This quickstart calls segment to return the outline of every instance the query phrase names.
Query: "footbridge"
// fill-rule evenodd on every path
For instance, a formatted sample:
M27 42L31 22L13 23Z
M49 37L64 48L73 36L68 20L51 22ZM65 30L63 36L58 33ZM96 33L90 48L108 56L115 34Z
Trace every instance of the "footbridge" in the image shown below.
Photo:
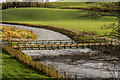
M114 41L110 40L112 41L107 41L103 39L104 40L91 40L85 41L83 40L79 42L77 42L70 40L38 40L24 39L11 39L7 41L10 46L16 49L23 50L47 50L62 49L72 49L84 47L100 46L109 46L107 45L112 46L120 45L119 44L119 42Z

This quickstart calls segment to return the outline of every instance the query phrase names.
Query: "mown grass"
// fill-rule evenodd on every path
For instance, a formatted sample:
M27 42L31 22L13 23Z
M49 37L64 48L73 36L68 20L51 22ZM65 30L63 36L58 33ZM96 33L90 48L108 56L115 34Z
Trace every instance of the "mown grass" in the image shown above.
M110 15L106 13L106 15L101 18L97 19L92 19L91 16L88 15L88 11L84 10L78 10L62 9L57 9L41 8L18 8L14 9L9 9L1 11L3 12L2 18L3 16L2 20L4 21L11 22L24 23L35 24L50 25L54 26L59 27L69 28L81 31L93 31L99 34L99 35L103 35L106 31L107 30L101 30L101 26L105 24L109 24L115 22L117 22L117 20L115 16L110 16ZM107 31L109 31L108 29Z
M52 2L50 3L52 7L59 8L71 7L80 8L90 8L92 6L99 6L100 4L100 2L90 2L92 3L88 2L71 2L62 1L58 2Z
M45 77L45 79L49 79L49 77L48 77L44 74L43 73L36 70L28 66L23 63L21 63L21 62L17 60L6 52L3 51L2 54L2 78L4 79L8 78L7 79L15 78L19 79L30 78L34 79L39 78L41 80L43 80Z

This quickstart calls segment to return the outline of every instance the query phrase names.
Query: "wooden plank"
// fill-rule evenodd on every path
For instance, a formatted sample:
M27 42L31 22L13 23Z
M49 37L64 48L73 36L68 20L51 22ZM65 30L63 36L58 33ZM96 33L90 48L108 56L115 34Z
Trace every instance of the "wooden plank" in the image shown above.
M54 43L56 44L42 44L34 43L36 44L32 43L29 43L25 44L27 43L17 42L17 45L12 45L13 48L19 48L17 49L22 48L26 48L24 49L31 48L38 48L38 49L42 48L46 48L47 50L47 48L51 49L58 48L59 50L59 47L65 47L63 48L70 47L70 48L74 47L79 48L77 47L91 46L101 46L99 45L103 46L102 45L110 45L111 43L112 42L107 42L108 43L106 44L106 42L103 43L99 42L100 43L84 43L74 44L70 44L74 42L63 42L65 44L61 44L62 42L59 42L59 44ZM112 44L113 46L113 41ZM58 43L58 42L57 41L57 43ZM115 45L115 44L114 43L114 45Z

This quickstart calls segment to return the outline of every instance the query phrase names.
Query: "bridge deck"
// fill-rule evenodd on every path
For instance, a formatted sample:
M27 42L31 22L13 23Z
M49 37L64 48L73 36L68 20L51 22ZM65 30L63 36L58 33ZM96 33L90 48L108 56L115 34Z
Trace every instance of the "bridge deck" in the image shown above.
M85 47L90 46L97 46L101 45L102 46L107 45L104 43L100 43L102 44L98 43L94 44L95 43L87 43L85 44L62 44L48 45L22 45L18 46L14 45L11 47L18 49L23 49L32 48L32 49L36 48L40 49L41 48L47 49L47 48L51 49L55 49L58 48L59 49L61 47L66 48L67 47L71 48L74 47L78 47L76 48L81 47L87 46ZM111 43L107 44L108 45Z
M46 48L51 49L58 49L62 47L63 48L69 48L67 47L71 48L76 47L76 48L81 47L96 46L100 46L104 45L102 46L107 45L119 45L119 42L115 43L117 42L109 41L104 41L106 40L93 42L92 43L90 42L85 42L81 41L81 43L76 43L75 41L69 40L10 40L9 42L10 43L8 44L14 48L23 50L28 49L28 48L33 50L34 49L41 50L41 48L48 49Z

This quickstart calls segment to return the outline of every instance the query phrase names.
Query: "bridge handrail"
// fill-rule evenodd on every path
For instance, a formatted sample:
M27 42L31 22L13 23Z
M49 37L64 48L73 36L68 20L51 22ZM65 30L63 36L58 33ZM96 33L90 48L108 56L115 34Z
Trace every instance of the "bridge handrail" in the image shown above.
M38 39L40 40L27 39L10 39L9 41L15 42L22 41L26 42L30 41L28 42L39 41L73 41L68 39L69 40L42 40Z

